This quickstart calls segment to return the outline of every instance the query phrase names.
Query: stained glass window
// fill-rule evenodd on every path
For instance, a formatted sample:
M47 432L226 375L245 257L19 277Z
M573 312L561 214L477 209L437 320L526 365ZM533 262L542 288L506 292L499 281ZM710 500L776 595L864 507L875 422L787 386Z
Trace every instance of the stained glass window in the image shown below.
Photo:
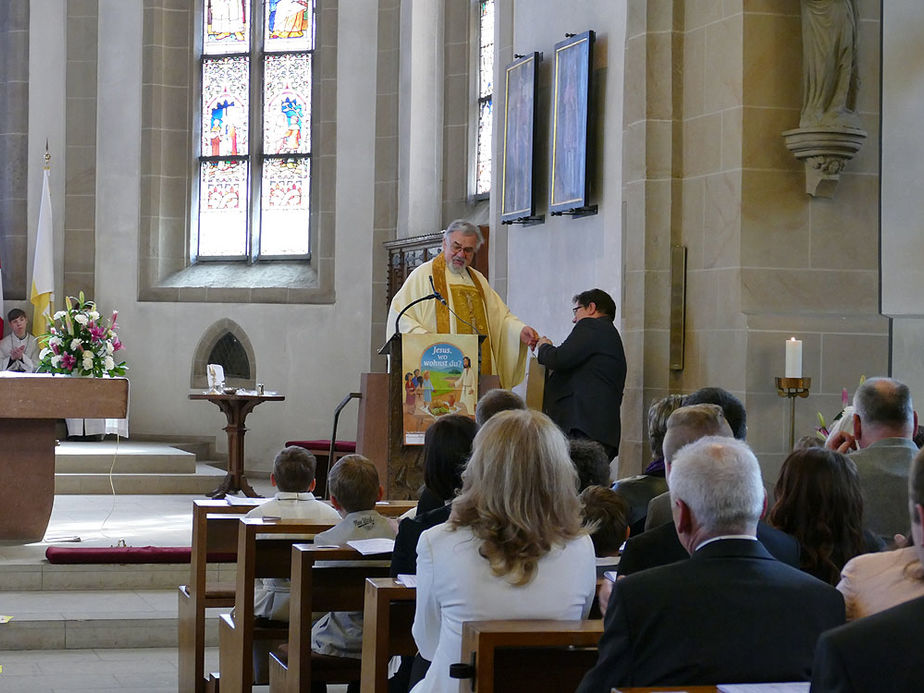
M264 152L269 153L310 153L311 63L309 54L266 55L264 77Z
M205 7L203 52L207 54L221 54L247 52L249 48L250 25L249 21L250 9L250 0L205 0Z
M479 7L478 96L475 190L476 195L483 195L490 192L491 184L491 152L494 61L494 0L480 0Z
M315 34L315 0L202 0L204 36L201 64L201 92L197 230L190 249L193 259L309 258L312 59Z

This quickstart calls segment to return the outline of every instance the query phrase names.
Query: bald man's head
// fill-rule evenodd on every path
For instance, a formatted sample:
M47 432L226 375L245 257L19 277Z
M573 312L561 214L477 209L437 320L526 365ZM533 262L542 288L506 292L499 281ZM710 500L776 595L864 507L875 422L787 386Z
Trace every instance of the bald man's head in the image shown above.
M663 450L666 463L670 463L677 452L683 447L704 437L710 436L733 437L733 432L726 419L720 406L713 404L696 404L677 408L669 417L663 444Z

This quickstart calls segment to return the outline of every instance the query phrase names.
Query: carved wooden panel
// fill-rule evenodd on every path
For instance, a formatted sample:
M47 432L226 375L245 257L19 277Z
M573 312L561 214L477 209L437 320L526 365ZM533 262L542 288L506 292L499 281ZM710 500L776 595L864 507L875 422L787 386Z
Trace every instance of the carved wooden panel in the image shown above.
M389 241L384 244L388 252L386 302L390 304L393 297L409 275L415 268L435 257L441 250L442 232ZM484 238L484 244L473 259L472 266L489 279L488 265L489 227L481 224L480 229Z

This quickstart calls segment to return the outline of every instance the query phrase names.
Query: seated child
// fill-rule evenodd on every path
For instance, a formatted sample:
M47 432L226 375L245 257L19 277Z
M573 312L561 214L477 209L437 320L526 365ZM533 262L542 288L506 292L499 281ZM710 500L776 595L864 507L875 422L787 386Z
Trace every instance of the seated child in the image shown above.
M246 517L278 517L282 520L307 520L319 523L337 523L341 516L333 507L315 498L312 492L315 486L315 457L301 446L290 446L277 453L270 481L278 490L274 498L248 512ZM256 616L283 621L289 621L289 579L265 578L255 591L254 612Z
M385 538L394 539L396 531L393 523L374 510L376 503L384 494L375 465L363 455L351 454L341 458L330 471L328 481L332 505L339 510L344 518L334 527L315 536L315 545L330 544L344 545L350 540ZM362 637L362 611L354 612L333 612L325 614L312 627L311 649L320 654L361 659Z
M597 576L602 577L604 572L615 569L619 559L620 550L629 535L628 506L618 493L609 488L601 486L588 486L580 495L585 526L591 528L591 537L597 559Z

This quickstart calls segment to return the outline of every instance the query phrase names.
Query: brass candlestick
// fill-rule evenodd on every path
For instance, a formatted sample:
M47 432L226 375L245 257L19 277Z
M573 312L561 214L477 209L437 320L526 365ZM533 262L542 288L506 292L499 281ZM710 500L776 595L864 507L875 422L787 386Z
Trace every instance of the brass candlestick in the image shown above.
M790 452L794 446L794 429L795 397L805 398L809 395L811 383L811 378L776 377L775 382L778 396L790 398Z

